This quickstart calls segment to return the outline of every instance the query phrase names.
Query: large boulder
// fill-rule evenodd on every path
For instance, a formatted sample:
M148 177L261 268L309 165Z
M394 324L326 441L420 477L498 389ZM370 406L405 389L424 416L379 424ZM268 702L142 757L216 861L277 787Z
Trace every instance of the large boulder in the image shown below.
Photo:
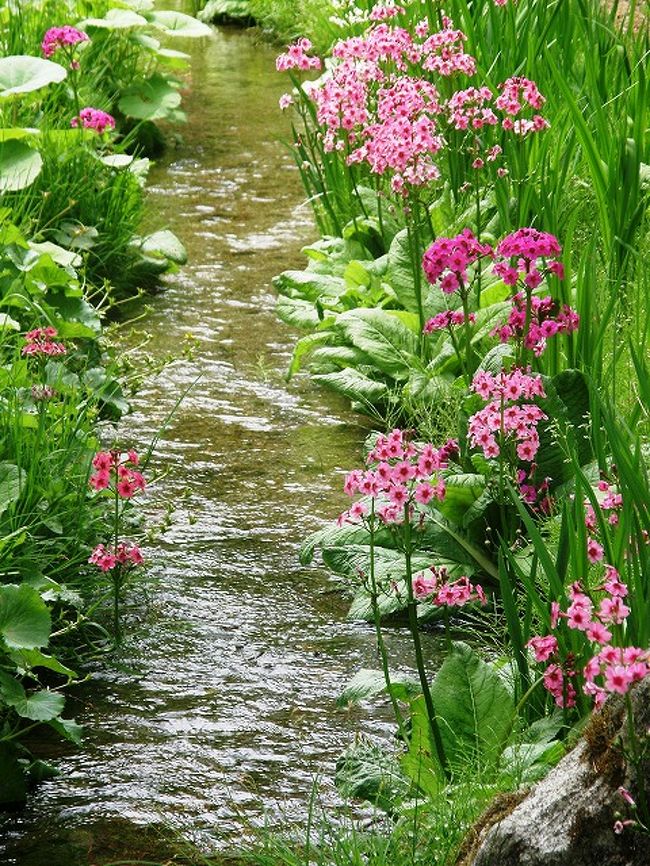
M627 825L621 833L614 833L615 821L633 818L633 813L617 789L622 786L630 791L637 800L646 791L650 800L650 677L631 691L635 737L641 747L645 746L645 756L636 768L630 758L631 746L625 699L619 695L609 699L601 711L595 714L575 748L539 783L522 798L512 797L496 804L468 837L457 866L650 866L650 837Z

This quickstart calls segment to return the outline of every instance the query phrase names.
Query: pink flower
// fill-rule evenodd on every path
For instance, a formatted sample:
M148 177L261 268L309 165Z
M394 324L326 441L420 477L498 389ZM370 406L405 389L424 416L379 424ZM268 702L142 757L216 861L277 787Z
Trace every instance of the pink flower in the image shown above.
M535 637L530 640L527 645L532 648L536 662L545 662L558 651L558 644L557 640L553 635L542 637Z
M624 694L627 692L632 681L627 668L622 665L613 665L606 668L605 673L605 688L610 692Z
M78 116L74 117L71 121L71 126L76 127L80 126L86 129L93 129L100 135L107 131L115 128L115 120L113 116L101 110L90 107L86 107L81 110Z
M80 43L90 40L87 34L69 25L59 27L55 27L48 29L44 35L41 45L42 54L49 59L60 47L68 47L72 48Z
M587 556L590 563L594 564L602 560L604 555L604 548L594 539L590 537L587 541Z

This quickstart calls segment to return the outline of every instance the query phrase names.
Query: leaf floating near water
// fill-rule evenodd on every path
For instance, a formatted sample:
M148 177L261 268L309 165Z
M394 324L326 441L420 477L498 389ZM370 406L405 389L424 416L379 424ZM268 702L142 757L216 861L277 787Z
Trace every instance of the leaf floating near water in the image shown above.
M151 13L147 16L150 23L168 35L176 37L195 38L212 36L213 31L210 27L197 19L183 13L172 11L156 11Z
M156 74L148 79L126 89L118 103L119 109L127 116L142 120L154 120L168 118L181 104L181 95L163 76Z

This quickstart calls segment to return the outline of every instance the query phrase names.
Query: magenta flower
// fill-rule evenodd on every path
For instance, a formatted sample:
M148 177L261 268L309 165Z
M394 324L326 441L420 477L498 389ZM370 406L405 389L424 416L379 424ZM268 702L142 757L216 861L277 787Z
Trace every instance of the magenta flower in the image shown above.
M56 342L53 338L57 336L57 330L50 326L34 329L28 332L25 336L25 344L21 350L23 355L28 356L51 356L63 355L67 353L66 346L61 342Z
M90 107L86 107L80 111L79 115L75 117L71 120L71 127L78 127L80 126L86 129L92 129L101 135L107 130L111 130L115 128L115 119L109 114L101 110Z
M90 40L86 33L68 25L59 27L55 27L48 29L44 35L41 45L42 54L49 59L60 48L72 48L77 45Z
M92 467L96 471L89 476L89 484L96 491L110 489L121 498L130 499L140 491L145 489L146 483L143 475L133 467L139 465L139 457L134 450L124 453L117 450L111 451L99 451L92 460Z
M306 38L301 38L288 47L287 51L276 58L276 69L279 71L286 71L295 69L300 71L317 70L321 69L321 60L317 57L307 56L312 47L312 42Z

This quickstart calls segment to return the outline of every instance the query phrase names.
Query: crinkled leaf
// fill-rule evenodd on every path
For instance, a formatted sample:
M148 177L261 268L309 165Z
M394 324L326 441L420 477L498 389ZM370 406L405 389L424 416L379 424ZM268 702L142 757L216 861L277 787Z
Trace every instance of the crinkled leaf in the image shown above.
M434 680L431 689L446 754L451 763L470 763L477 759L492 764L498 759L510 733L515 710L513 697L494 667L482 660L476 652L465 643L455 642L452 653L445 659Z
M337 318L336 327L351 343L367 354L378 369L396 379L407 379L412 367L418 365L419 338L396 317L385 311L378 309L361 308L344 312Z
M313 379L341 394L351 400L360 404L366 408L371 408L388 396L389 392L388 386L369 377L353 368L346 368L338 372L314 375Z
M338 761L335 780L337 787L344 797L369 801L385 811L391 812L408 796L411 786L394 757L379 747L365 740L361 740L345 751Z
M360 669L348 683L337 700L338 706L345 706L389 692L383 671L370 669ZM407 700L418 693L419 686L412 678L405 675L392 673L390 678L391 680L390 691L397 700Z

